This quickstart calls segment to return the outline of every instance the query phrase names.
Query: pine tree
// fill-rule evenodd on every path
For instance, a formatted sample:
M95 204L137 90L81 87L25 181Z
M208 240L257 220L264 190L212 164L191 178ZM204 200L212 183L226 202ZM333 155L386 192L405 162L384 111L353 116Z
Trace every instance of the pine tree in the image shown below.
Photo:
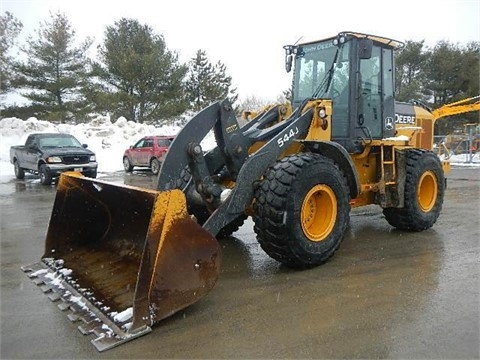
M99 52L101 63L96 63L94 73L100 81L95 88L90 88L87 96L96 103L96 109L100 111L107 111L116 116L124 116L133 121L140 122L148 122L168 118L183 113L187 107L183 86L183 80L187 70L185 65L179 63L177 54L167 49L163 36L154 33L150 26L140 24L137 20L123 18L107 28L105 34L105 41Z
M433 107L438 107L444 104L449 103L466 98L478 95L479 84L480 42L471 42L465 47L445 41L440 41L435 46L428 60L428 64L426 73L428 81L426 86L431 92L433 100ZM478 113L472 112L439 120L436 124L438 132L444 134L453 132L456 129L464 129L464 125L468 123L478 123Z
M416 41L407 41L404 48L398 51L395 55L396 72L395 73L396 95L397 93L396 99L400 101L419 100L425 100L423 94L427 91L424 86L426 77L425 76L426 65L429 56L429 52L424 50L424 41L414 42Z
M453 44L447 41L440 41L435 46L429 58L427 70L428 80L427 85L432 92L434 99L434 104L440 105L471 96L478 95L479 71L480 54L479 51L479 43L472 42L465 48L457 44Z
M213 66L207 58L206 52L200 49L197 52L195 57L191 59L185 85L188 98L191 106L194 111L198 111L209 105L213 102L228 98L232 105L237 100L236 89L232 89L232 78L226 74L226 66L219 61Z
M15 44L16 37L17 37L23 28L23 24L9 12L5 12L6 15L0 16L0 94L6 94L10 89L13 70L11 64L13 59L8 53Z
M15 68L19 75L11 84L25 91L21 94L32 102L28 107L33 115L55 121L64 121L68 119L73 119L75 113L81 112L84 106L84 99L81 94L81 89L85 84L85 74L88 69L88 59L85 54L93 41L88 38L81 44L75 47L75 33L66 15L60 13L50 14L50 21L44 21L37 32L37 38L30 37L27 41L27 47L21 48L28 60L21 62L16 62Z

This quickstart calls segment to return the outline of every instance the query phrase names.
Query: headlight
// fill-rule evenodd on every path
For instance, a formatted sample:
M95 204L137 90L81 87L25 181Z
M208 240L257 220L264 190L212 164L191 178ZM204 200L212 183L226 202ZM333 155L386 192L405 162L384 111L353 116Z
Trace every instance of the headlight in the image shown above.
M59 157L57 156L51 156L53 157L49 157L46 159L48 163L61 163L62 161L63 160Z
M95 155L91 155L90 158L90 162L95 162L96 160L96 156Z
M325 118L327 114L326 115L326 111L325 108L321 108L318 112L319 117L323 119L324 118Z

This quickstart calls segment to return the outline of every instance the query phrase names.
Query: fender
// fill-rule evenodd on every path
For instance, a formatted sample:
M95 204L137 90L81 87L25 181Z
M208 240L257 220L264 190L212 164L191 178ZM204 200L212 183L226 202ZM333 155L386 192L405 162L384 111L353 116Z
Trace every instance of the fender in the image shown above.
M352 199L356 198L360 194L361 188L359 177L351 157L345 149L344 147L334 142L328 141L312 141L304 140L300 142L308 149L312 152L324 155L329 158L330 158L336 162L347 178L347 182L349 185L350 195Z

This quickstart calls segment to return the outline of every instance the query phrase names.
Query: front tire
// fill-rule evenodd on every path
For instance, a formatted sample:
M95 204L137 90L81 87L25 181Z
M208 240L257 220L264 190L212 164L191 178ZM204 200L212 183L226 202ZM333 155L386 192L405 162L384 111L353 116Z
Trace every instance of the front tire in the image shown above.
M16 178L20 180L25 178L25 173L24 169L20 167L18 160L15 160L14 165L14 170Z
M443 203L445 187L445 181L442 167L439 159L437 155L430 151L418 149L406 150L406 174L404 196L404 208L387 208L383 209L383 213L389 224L400 230L417 231L421 231L431 228L437 220L440 214Z
M87 177L92 178L96 178L97 176L97 170L95 170L97 169L93 170L84 174Z
M123 159L123 164L125 172L132 172L133 168L133 167L130 162L128 158L128 157L125 156Z
M254 208L254 229L261 247L268 255L287 266L295 268L310 268L324 263L335 253L343 239L349 221L350 203L349 192L344 174L332 160L322 155L311 153L302 153L286 157L267 170L263 180L256 186Z
M39 169L40 179L41 184L46 185L50 185L52 182L52 176L49 171L46 165L44 164L42 165L41 165Z

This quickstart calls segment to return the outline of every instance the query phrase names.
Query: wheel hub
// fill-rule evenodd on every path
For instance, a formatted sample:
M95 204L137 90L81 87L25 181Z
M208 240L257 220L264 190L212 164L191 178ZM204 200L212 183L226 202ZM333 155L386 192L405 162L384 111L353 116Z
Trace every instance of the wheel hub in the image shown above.
M337 217L337 202L335 194L329 186L322 184L320 184L313 187L306 195L302 205L301 216L301 220L302 228L306 236L312 241L317 242L325 240L332 231Z
M435 175L432 171L427 171L423 173L419 181L417 193L417 197L420 208L423 212L430 212L435 205L438 193L437 179Z

